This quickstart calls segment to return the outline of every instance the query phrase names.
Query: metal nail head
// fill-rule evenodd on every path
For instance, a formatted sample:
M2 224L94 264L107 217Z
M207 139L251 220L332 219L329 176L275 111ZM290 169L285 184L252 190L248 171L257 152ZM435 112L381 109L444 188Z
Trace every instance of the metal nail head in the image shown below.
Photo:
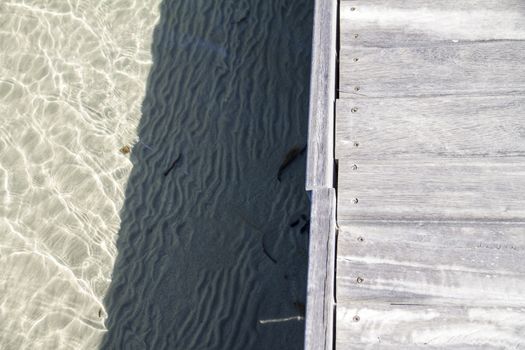
M351 110L352 113L356 113L358 110L358 108L357 107L353 107Z
M352 164L352 170L354 170L354 171L358 169L358 167L355 163L353 166Z
M357 277L357 279L356 280L358 284L360 284L365 280L361 277Z
M357 315L356 314L353 318L354 323L355 322L359 322L360 321L360 317Z
M355 204L357 204L359 200L357 199L359 198L355 198L351 201Z

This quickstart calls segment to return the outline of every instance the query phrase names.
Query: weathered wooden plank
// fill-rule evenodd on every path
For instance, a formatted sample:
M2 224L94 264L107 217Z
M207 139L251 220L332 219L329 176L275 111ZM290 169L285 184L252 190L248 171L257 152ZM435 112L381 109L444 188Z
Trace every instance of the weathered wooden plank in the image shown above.
M524 343L523 336L525 329L525 312L523 308L496 308L414 305L392 305L385 303L372 303L360 304L356 303L352 305L344 305L338 304L336 338L336 348L345 350L356 349L484 349L521 349ZM360 320L356 322L356 315Z
M525 96L458 97L448 96L433 98L384 98L378 99L356 98L337 101L336 140L336 158L384 159L407 158L480 157L525 156ZM354 142L360 142L360 147L354 147ZM353 114L352 108L359 108Z
M313 35L310 92L309 123L307 162L306 189L310 190L320 187L329 188L333 186L333 153L334 143L333 138L334 122L335 76L337 9L337 2L316 0L315 5Z
M504 307L525 308L525 267L522 263L525 253L525 223L505 223L498 222L486 223L475 222L469 223L395 222L339 222L337 269L337 304L351 305L356 302L368 303L377 301L389 304L449 306Z
M525 328L525 298L522 292L525 288L525 268L519 263L523 260L525 245L525 223L506 223L385 222L372 221L368 222L339 222L340 228L338 240L336 349L498 349L519 348Z
M525 60L525 41L489 41L472 43L451 43L439 46L382 48L342 47L340 62L340 98L346 98L355 96L376 97L425 96L448 95L488 95L525 93L525 70L515 68Z
M338 349L502 349L522 347L525 328L525 269L519 265L525 255L525 170L525 121L523 115L525 97L525 72L520 68L525 56L525 2L518 0L413 1L393 0L341 0L340 99L337 106L336 155L339 159L338 202L339 237L337 275L337 324L336 345Z
M307 306L306 311L305 350L327 350L332 349L334 329L333 323L334 319L335 251L335 189L320 188L312 191L309 254L309 264L307 290Z
M341 46L373 46L380 47L433 46L440 45L439 41L450 42L500 40L525 40L525 2L518 0L506 0L496 1L490 0L442 1L420 0L407 1L401 0L342 0L341 5L340 27L341 33Z
M305 335L305 350L331 350L333 344L334 324L335 232L335 192L333 188L334 166L334 112L335 90L335 74L337 11L337 2L315 0L312 52L312 59L310 89L309 123L307 159L306 190L311 191L312 197L310 235L309 262Z
M337 349L344 349L416 349L420 348L451 349L496 349L519 348L525 328L525 298L522 293L525 288L525 269L520 263L524 256L525 242L525 223L477 223L374 222L341 222L338 238L337 293Z
M492 157L479 158L457 159L451 158L367 161L356 158L339 159L338 204L338 220L405 220L409 219L424 220L525 220L525 159L521 157L496 158ZM367 147L364 141L358 147Z

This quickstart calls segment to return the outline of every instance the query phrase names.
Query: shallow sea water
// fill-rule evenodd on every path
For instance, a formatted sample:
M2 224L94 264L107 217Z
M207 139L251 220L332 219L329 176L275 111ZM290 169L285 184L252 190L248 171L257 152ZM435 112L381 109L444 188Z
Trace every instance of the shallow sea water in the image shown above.
M308 89L313 1L270 0L74 1L5 1L0 1L0 275L0 349L302 349L308 236L307 231L308 200L304 191L304 154L288 167L279 181L276 173L288 149L306 144ZM131 154L118 152L123 145L131 145Z

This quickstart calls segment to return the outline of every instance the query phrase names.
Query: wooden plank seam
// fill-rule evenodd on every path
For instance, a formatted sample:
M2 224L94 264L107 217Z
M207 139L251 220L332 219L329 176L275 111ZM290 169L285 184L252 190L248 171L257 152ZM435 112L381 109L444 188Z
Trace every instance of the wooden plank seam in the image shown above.
M305 350L333 350L335 341L335 277L334 272L336 263L335 252L335 223L334 156L336 80L336 42L338 15L337 17L338 0L315 0L312 52L307 160L307 173L305 186L311 200L311 222L310 231L307 304L305 330Z

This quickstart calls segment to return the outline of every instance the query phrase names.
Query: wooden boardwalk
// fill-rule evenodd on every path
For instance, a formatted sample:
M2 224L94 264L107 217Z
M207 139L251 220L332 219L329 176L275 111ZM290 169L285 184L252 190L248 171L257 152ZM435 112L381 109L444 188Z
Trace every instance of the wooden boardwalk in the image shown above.
M525 349L525 0L442 0L340 0L339 19L333 16L332 2L317 0L311 94L318 98L311 101L307 189L313 192L306 349L362 349ZM333 18L339 21L339 69L331 70L332 49L337 48ZM329 94L332 75L338 95ZM336 160L338 167L331 170L332 159ZM330 181L335 170L337 181ZM335 279L335 290L328 284ZM335 112L330 107L335 100Z

